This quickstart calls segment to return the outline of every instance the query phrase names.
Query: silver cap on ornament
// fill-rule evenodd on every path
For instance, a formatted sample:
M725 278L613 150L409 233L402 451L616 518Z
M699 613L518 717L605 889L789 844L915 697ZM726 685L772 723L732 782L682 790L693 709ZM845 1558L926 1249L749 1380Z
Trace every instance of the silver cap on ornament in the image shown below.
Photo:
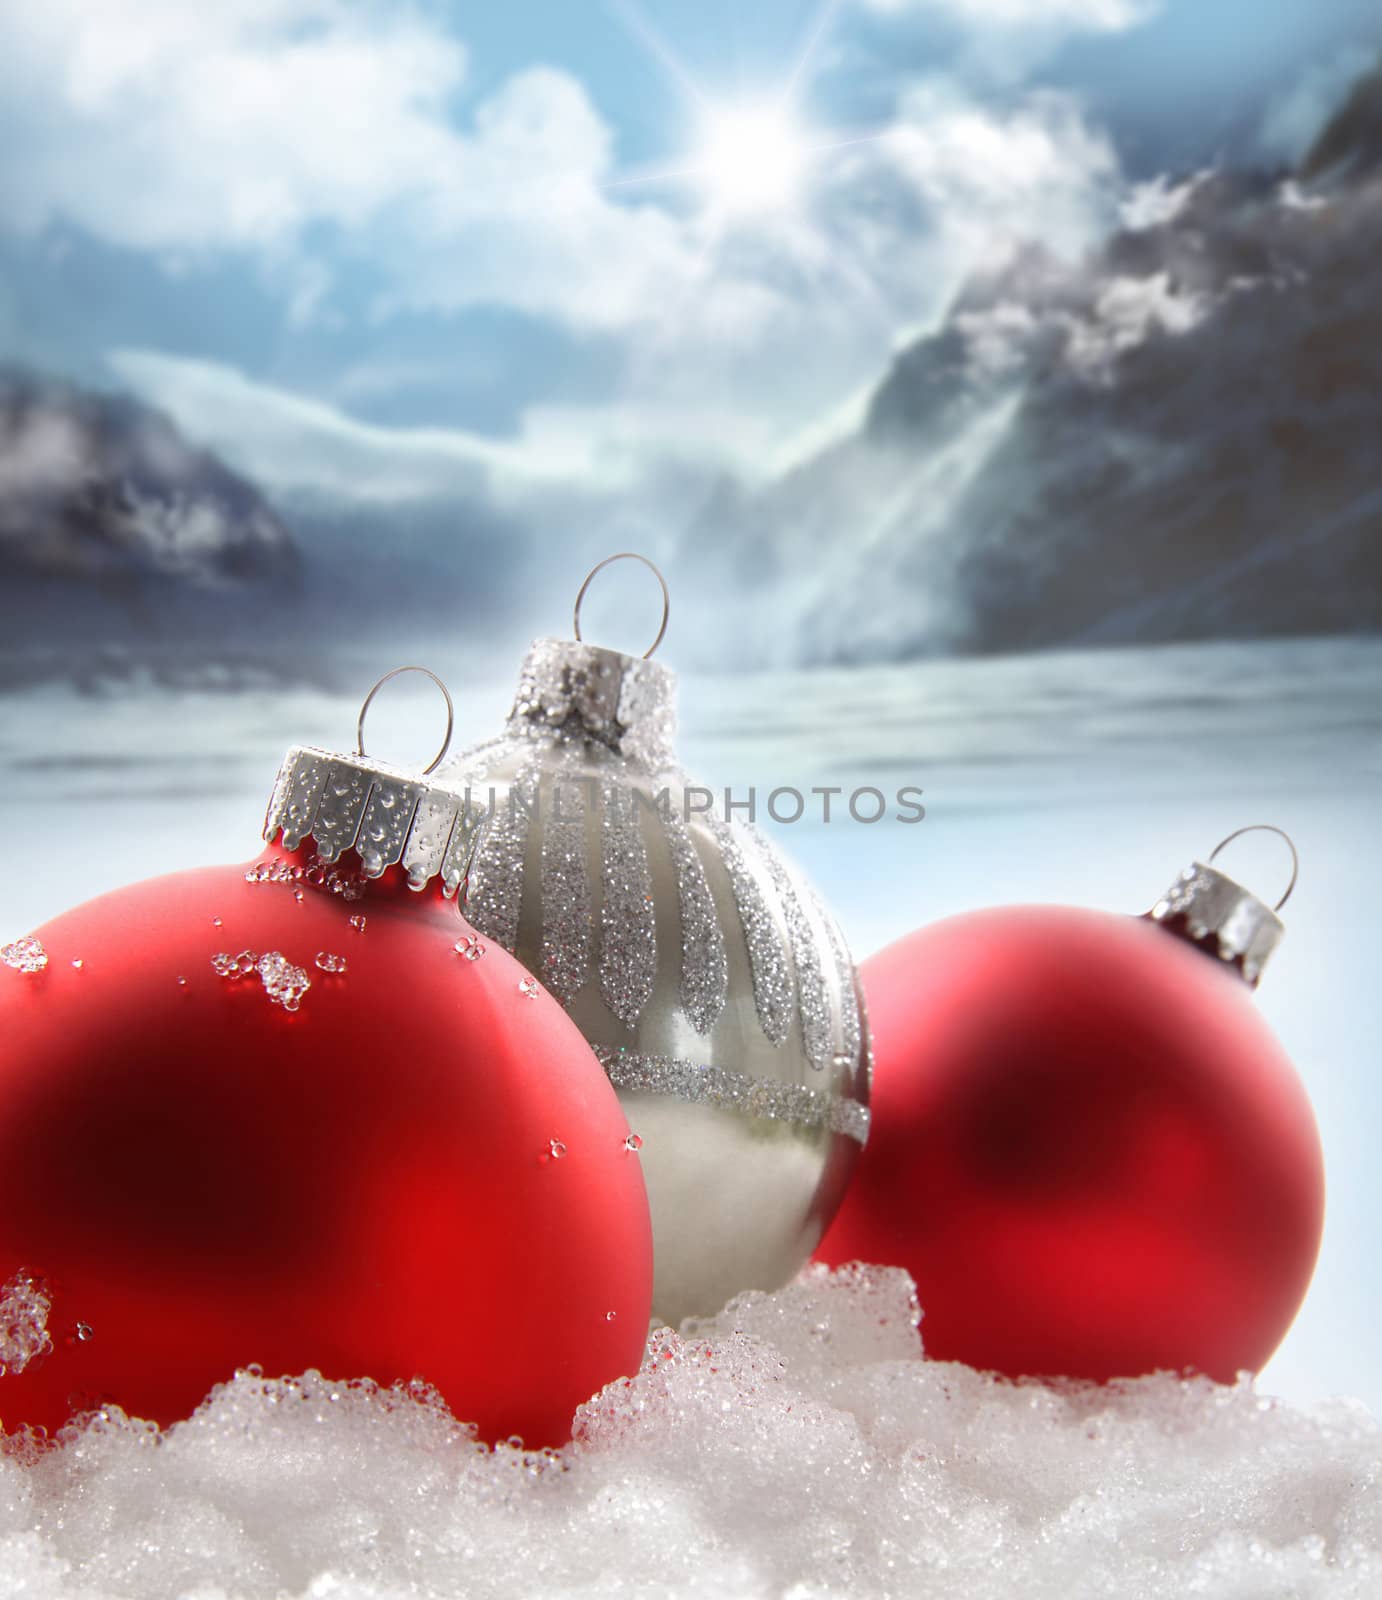
M1277 914L1291 896L1298 878L1299 860L1293 840L1281 829L1271 824L1253 824L1230 833L1210 854L1208 863L1194 862L1183 871L1146 917L1211 954L1238 973L1251 988L1256 988L1266 963L1285 933L1284 925ZM1270 907L1249 890L1211 865L1227 845L1248 832L1267 831L1281 836L1291 852L1292 869L1289 884L1275 905Z
M618 1092L640 1146L652 1213L655 1253L654 1313L668 1323L715 1311L742 1289L779 1287L806 1262L838 1206L868 1130L870 1056L855 969L840 929L806 881L757 830L689 803L694 784L676 763L675 674L649 658L667 629L667 588L658 638L643 659L588 644L580 638L580 603L600 563L580 589L571 640L537 640L523 663L512 711L502 734L448 762L440 776L480 815L462 893L465 918L535 972L582 1029Z
M315 851L314 871L334 868L348 852L355 851L363 879L378 879L392 866L400 866L410 888L420 891L439 877L444 890L454 896L462 880L476 831L476 819L456 792L428 779L448 753L454 725L454 705L444 682L426 667L402 666L383 675L366 695L358 715L356 749L352 755L309 746L293 746L284 757L268 805L261 837L268 843L281 837L283 847L291 851L310 841ZM419 672L433 680L446 700L446 732L435 758L418 773L365 754L364 727L368 710L383 685L405 672ZM343 870L333 876L332 887L351 884L354 874Z

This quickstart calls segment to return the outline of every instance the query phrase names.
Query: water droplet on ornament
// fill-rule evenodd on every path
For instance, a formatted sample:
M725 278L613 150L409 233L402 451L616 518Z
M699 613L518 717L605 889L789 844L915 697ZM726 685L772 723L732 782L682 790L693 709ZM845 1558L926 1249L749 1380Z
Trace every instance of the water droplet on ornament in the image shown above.
M838 1053L832 1057L831 1065L837 1072L848 1072L853 1065L853 1060L848 1054Z
M298 903L303 903L305 898L303 891L299 888L295 888L293 892L295 899Z
M549 1148L550 1155L553 1160L558 1160L563 1158L567 1153L567 1148L563 1142L555 1138L550 1141Z
M477 961L485 952L485 947L478 937L473 935L466 935L454 945L454 951L468 961Z
M635 1133L630 1133L624 1141L623 1147L626 1152L633 1153L641 1150L643 1142L640 1136Z
M606 1312L605 1321L610 1322L616 1320L617 1312L612 1309Z
M380 803L382 808L387 810L395 808L396 802L396 797L392 792L386 791L380 794ZM383 837L383 832L381 829L379 837Z
M536 998L540 991L540 987L536 979L529 977L525 977L519 980L518 987L520 993L528 998Z
M23 973L34 974L46 968L49 958L45 948L39 940L31 936L27 936L0 948L0 959L8 966Z
M75 1332L77 1340L81 1342L88 1342L93 1336L93 1331L90 1325L80 1322L76 1325Z
M352 914L348 919L349 926L356 931L362 934L365 931L367 919L365 915L361 914Z
M77 970L82 970L84 966L84 962L82 958L74 958L71 962L71 966Z
M328 952L323 951L318 953L315 959L315 963L318 968L329 973L344 974L347 969L347 963L344 957Z
M223 926L223 920L220 916L212 918L213 926L220 928L219 927Z
M179 975L177 979L177 984L182 987L186 987L188 983L186 976Z

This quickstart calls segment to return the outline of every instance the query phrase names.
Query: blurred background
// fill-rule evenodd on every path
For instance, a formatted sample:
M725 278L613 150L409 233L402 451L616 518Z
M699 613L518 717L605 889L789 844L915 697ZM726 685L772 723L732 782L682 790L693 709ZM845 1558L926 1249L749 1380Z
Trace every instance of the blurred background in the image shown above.
M674 598L664 659L682 670L687 762L714 783L921 785L929 813L922 827L799 824L775 831L821 883L861 955L920 922L971 906L1032 899L1144 910L1185 863L1246 822L1279 822L1300 844L1303 878L1259 1002L1298 1062L1319 1112L1332 1190L1317 1287L1263 1385L1303 1399L1341 1389L1382 1408L1377 1163L1382 750L1382 30L1375 0L759 0L751 9L721 0L516 0L504 8L354 0L229 0L201 9L158 0L7 0L0 21L0 826L18 858L0 889L0 938L21 934L76 899L161 869L250 856L275 764L288 742L347 743L362 692L389 666L420 659L451 680L466 741L495 730L528 639L568 631L575 589L594 560L633 547L664 566ZM629 562L604 574L585 611L586 637L640 652L657 628L652 581ZM404 679L370 722L382 754L430 757L438 706ZM1262 834L1223 863L1273 899L1288 867Z

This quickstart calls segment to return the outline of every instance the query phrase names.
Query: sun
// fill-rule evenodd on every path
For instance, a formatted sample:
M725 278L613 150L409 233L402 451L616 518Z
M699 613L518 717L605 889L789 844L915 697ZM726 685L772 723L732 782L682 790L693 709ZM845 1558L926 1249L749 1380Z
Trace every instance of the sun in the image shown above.
M806 164L807 148L800 131L785 105L767 103L756 105L729 105L713 107L705 115L700 154L694 170L712 208L723 214L738 214L787 205L795 195Z

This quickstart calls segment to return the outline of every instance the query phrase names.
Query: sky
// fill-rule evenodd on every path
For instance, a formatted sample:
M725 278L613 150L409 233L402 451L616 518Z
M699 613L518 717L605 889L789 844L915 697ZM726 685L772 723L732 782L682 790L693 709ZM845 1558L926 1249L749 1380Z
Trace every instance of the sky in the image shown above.
M456 492L483 478L498 503L555 481L600 486L675 479L681 464L769 474L852 417L900 343L936 319L967 274L1028 236L1074 254L1104 233L1132 185L1222 160L1270 164L1293 159L1382 40L1373 0L1212 0L756 0L754 7L647 0L519 0L507 6L402 5L364 0L233 0L198 8L170 0L10 0L0 11L0 357L142 395L271 490L392 501Z

